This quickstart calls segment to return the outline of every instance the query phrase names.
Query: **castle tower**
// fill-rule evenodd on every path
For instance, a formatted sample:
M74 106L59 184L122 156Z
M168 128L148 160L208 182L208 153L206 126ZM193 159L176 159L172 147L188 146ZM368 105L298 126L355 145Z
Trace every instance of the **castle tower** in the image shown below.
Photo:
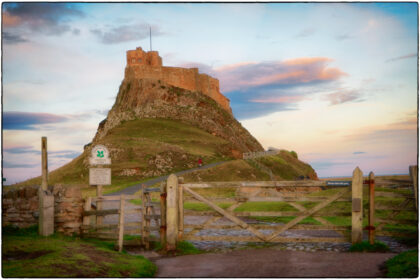
M127 66L138 65L157 67L162 67L162 59L159 55L157 51L154 51L144 52L141 47L137 47L136 50L131 50L127 51Z

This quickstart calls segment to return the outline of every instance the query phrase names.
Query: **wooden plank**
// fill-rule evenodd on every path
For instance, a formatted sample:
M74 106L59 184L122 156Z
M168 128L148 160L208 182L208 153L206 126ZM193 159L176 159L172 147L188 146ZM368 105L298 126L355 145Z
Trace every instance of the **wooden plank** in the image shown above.
M99 200L106 201L118 201L120 200L120 196L101 196L97 197L93 197L92 199L92 202L95 202ZM139 195L125 195L125 198L126 200L141 199L141 196Z
M253 233L258 237L264 241L266 237L263 234L251 227L246 223L236 217L230 213L221 208L215 204L196 193L189 188L184 186L183 188L193 196L199 200L205 203L211 207L216 211L228 219L237 224L241 226L242 228L247 229Z
M127 227L139 227L140 229L141 225L141 222L132 222L128 223L124 223L124 226ZM124 213L127 214L127 212Z
M347 188L342 190L336 194L332 196L327 200L317 205L311 209L306 211L302 214L286 224L280 229L278 230L270 236L267 240L268 241L272 240L275 237L281 233L297 224L304 219L312 215L328 205L349 191L349 189Z
M117 240L118 238L118 234L116 233L87 233L83 235L85 236L83 237L88 238L93 238L102 239L113 240Z
M179 220L178 215L179 211L178 202L178 179L175 174L171 174L167 180L167 211L166 215L167 231L167 250L172 251L176 249L177 242L178 236L178 224Z
M124 229L124 235L141 235L142 231L140 228L138 229L127 229L129 230Z
M377 205L375 208L375 210L384 210L397 211L401 212L402 211L408 211L415 212L416 210L412 208L400 207L399 206L395 207L388 206L382 205Z
M151 212L152 215L156 215L156 212L153 206L151 206L151 202L152 204L150 193L146 193L146 200L147 198L146 207L148 208L149 212ZM153 219L154 219L156 225L160 224L159 223L159 219L161 218L159 213L159 217L154 217Z
M326 186L326 181L321 181L303 180L301 181L261 181L249 182L245 181L239 182L217 182L195 183L187 183L181 184L182 187L195 188L215 188L238 187L322 187Z
M191 236L185 233L184 238L185 240L194 241L217 241L240 242L266 242L254 236L195 236ZM345 237L309 237L305 238L279 237L275 237L269 242L279 242L283 243L290 242L288 243L296 242L303 243L307 242L309 243L328 242L332 242L336 243L343 242L347 242L350 240Z
M417 165L415 166L411 166L409 167L409 171L413 184L413 192L415 200L415 205L416 211L418 208L418 167Z
M149 215L153 214L151 212L151 207L147 207L146 204L148 201L148 197L149 193L145 191L146 188L144 184L142 184L142 191L144 200L144 204L142 205L146 208L142 208L145 210L145 234L146 232L145 239L146 237L145 242L146 240L145 246L146 250L149 250L150 248L150 243L148 237L150 236L150 232L148 229L150 226L150 220L153 218Z
M161 217L161 215L159 214L146 214L145 217L146 222L147 220L156 219L160 219Z
M254 197L247 200L250 202L320 202L324 201L330 197ZM341 198L335 201L337 201L348 202L352 200L349 198Z
M374 228L375 220L375 190L374 177L374 173L370 171L369 176L369 212L368 221L369 226L368 228L369 238L369 242L372 246L375 242L375 226Z
M134 239L130 240L124 240L123 242L123 246L141 246L142 244L142 243L141 239Z
M120 210L118 228L119 228L118 239L118 251L121 252L122 252L123 246L124 228L124 215L125 199L124 195L121 195L120 204Z
M277 211L252 211L245 212L235 212L231 214L240 217L296 217L301 216L306 214L301 212ZM343 217L347 216L351 216L351 212L341 212L329 211L325 212L321 211L319 213L315 213L311 216L316 217L336 217L340 216ZM221 214L217 212L211 211L202 211L188 210L184 210L186 215L197 216L220 216Z
M119 214L119 210L117 209L109 209L107 210L93 210L85 211L83 212L83 216L90 216L94 215L99 216L103 216L110 215Z
M376 222L380 223L389 224L409 224L416 225L418 224L417 220L402 219L396 220L398 219L392 220L394 219L382 219L376 218Z
M148 233L146 229L146 208L147 210L146 203L146 199L143 187L145 185L142 185L141 188L141 200L142 206L141 217L142 215L141 224L141 229L142 245L146 247L147 247L147 243L148 243L146 239Z
M288 230L288 231L299 230L326 230L343 231L347 231L351 230L351 226L332 226L314 225L298 224L289 229ZM187 224L183 227L185 228L190 229L200 229L198 230L207 229L240 229L242 228L238 225L223 225L218 224L214 225L197 225ZM257 224L252 226L255 228L258 229L279 229L283 226L281 225L271 225Z
M81 229L84 230L93 230L110 229L117 229L118 227L118 225L116 224L105 224L101 225L82 225Z
M415 234L405 233L401 232L383 231L378 231L375 233L379 236L383 236L400 237L417 237L417 235Z
M413 196L402 194L394 192L387 192L375 191L375 197L383 197L400 198L408 198Z
M353 203L357 204L357 209L353 208L352 213L352 244L362 242L363 232L363 226L362 228L363 220L363 202L362 204L363 198L363 173L357 166L353 172L352 185L352 197ZM360 211L354 211L358 209Z

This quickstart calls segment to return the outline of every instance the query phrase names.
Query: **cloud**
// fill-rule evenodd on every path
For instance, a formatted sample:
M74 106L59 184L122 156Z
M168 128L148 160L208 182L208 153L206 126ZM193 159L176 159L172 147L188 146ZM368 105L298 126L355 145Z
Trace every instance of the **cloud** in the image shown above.
M327 66L333 60L323 57L312 57L308 58L304 58L300 58L281 61L274 61L257 63L251 62L246 62L238 64L230 65L214 69L216 74L220 79L222 90L226 92L266 86L276 87L277 86L286 86L301 85L319 82L325 82L337 80L343 76L348 75L337 68Z
M388 59L385 61L386 63L400 60L404 59L413 58L417 58L417 53L412 53L410 54L409 54L401 56Z
M47 35L60 35L71 30L71 29L68 23L72 18L77 18L84 17L84 13L68 3L33 3L28 2L24 3L5 3L2 15L3 15L3 23L5 28L13 29L20 28L26 29L33 32L38 32Z
M362 154L366 154L366 152L358 151L352 153L355 155Z
M353 102L351 101L357 102L364 101L361 99L361 93L354 90L342 90L337 92L336 92L326 95L324 98L330 102L330 105L336 105L348 102Z
M315 28L306 28L302 30L295 36L297 38L308 37L312 35L316 32Z
M80 152L76 151L68 150L62 150L60 151L49 151L48 154L51 155L52 158L67 158L72 159L80 155Z
M21 154L28 153L41 154L41 151L39 150L35 150L30 146L18 146L16 147L4 148L3 151L6 152L13 154Z
M91 29L90 32L96 36L101 43L106 44L116 44L125 42L141 40L149 37L150 29L150 25L143 23L139 23L141 24L123 25L119 26L110 28L106 30L100 29L99 28ZM158 26L152 26L152 36L160 36L164 34Z
M304 57L281 61L255 62L242 62L215 68L205 64L195 63L186 63L181 66L186 67L195 67L199 68L201 73L206 73L219 79L221 90L231 101L231 105L235 116L239 119L249 119L279 111L298 110L297 103L305 99L307 95L312 94L322 89L326 85L336 82L347 74L337 68L328 66L334 60L324 57Z
M21 43L29 41L28 40L19 35L13 34L9 32L5 31L2 34L2 39L4 43L9 44L14 44Z
M3 164L3 168L32 168L38 166L38 164L21 164L13 163L6 161L4 161Z
M40 113L18 112L13 111L9 112L3 112L3 130L33 130L35 129L34 125L55 123L64 122L68 120L69 118L65 116L58 115L46 113Z
M341 34L337 35L334 37L337 41L341 41L353 38L353 36L348 34Z

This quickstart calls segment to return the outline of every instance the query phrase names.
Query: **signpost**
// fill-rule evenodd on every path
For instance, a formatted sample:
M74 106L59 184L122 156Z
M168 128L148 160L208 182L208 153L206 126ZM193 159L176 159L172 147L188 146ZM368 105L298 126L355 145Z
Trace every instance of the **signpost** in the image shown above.
M96 193L97 197L102 196L102 185L111 185L111 168L101 168L101 165L108 165L112 163L110 158L108 149L103 145L97 145L92 148L91 155L89 159L90 165L94 165L100 166L95 168L89 168L89 185L97 185ZM102 210L102 201L97 200L97 210ZM96 221L97 225L101 225L103 217L98 216Z

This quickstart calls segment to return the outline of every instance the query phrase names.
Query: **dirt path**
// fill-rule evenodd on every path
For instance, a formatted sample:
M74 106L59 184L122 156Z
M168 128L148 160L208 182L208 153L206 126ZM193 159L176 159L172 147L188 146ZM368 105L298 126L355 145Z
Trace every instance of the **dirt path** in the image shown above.
M191 255L168 258L164 258L154 261L158 267L157 277L383 277L383 271L379 268L386 260L396 255L391 253L346 253L324 252L310 253L268 249L256 249L252 250L242 250L221 254L209 254Z

